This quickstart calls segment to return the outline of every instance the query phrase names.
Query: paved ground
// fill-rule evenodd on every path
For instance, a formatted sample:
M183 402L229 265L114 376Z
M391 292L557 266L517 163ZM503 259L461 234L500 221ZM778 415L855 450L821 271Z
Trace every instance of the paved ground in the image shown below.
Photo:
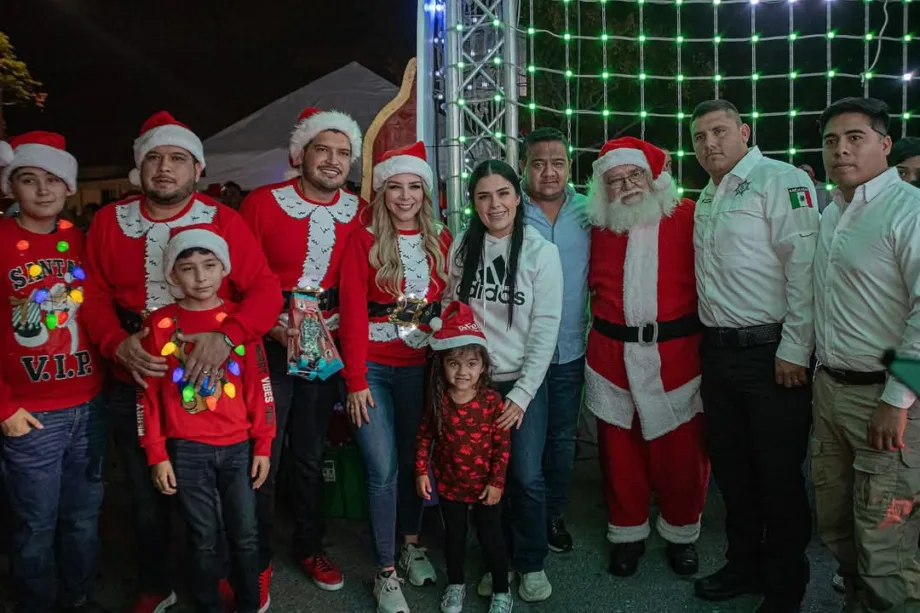
M554 585L554 594L548 602L532 605L516 601L515 612L579 613L597 611L617 613L750 612L756 608L757 599L740 599L727 604L714 605L693 599L691 581L675 578L670 572L664 557L664 543L654 535L637 575L627 580L611 577L605 570L608 546L604 538L606 523L600 497L600 477L594 460L578 461L567 520L576 540L576 550L568 554L550 554L546 569ZM368 529L364 522L334 520L330 526L329 553L343 566L346 576L346 587L338 593L324 593L306 581L289 559L289 550L281 543L272 591L273 611L277 613L372 613L371 580L374 566ZM105 540L103 567L97 593L100 602L113 610L119 610L132 589L132 553L127 502L121 487L110 487L104 524ZM804 608L809 613L839 611L841 598L831 589L829 581L833 569L828 552L815 541L810 550L813 577ZM723 512L717 492L713 491L704 515L702 536L699 544L702 573L710 572L719 566L724 548ZM417 588L408 585L404 591L414 613L437 613L442 582L436 587ZM475 595L474 586L481 570L475 547L471 547L468 568L469 595L465 611L474 613L487 611L487 602ZM424 538L431 547L431 559L443 574L443 558L440 551L439 525L436 509L426 512ZM282 534L286 534L291 521L286 518L281 522ZM183 613L188 610L180 605L174 613ZM187 574L180 569L176 574L180 577ZM184 563L179 561L176 568L183 569Z

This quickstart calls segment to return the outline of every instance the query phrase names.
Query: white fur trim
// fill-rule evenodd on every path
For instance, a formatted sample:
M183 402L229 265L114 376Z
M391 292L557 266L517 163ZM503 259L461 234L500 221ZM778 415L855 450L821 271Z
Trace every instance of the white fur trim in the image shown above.
M164 277L171 286L170 291L175 298L180 299L185 296L179 287L172 284L170 280L170 274L180 253L186 249L195 248L203 248L213 252L223 265L225 273L229 275L231 271L231 263L228 245L224 238L208 230L196 228L176 234L168 243L164 254L163 271Z
M298 169L289 169L282 173L285 181L301 176L301 171Z
M338 111L322 111L311 116L296 125L290 137L289 148L290 158L296 167L301 165L303 150L319 133L329 130L333 130L344 133L349 139L351 146L351 161L353 162L359 158L361 154L363 138L361 128L351 116Z
M137 187L141 187L142 184L140 171L136 168L129 170L128 180L130 184Z
M202 141L191 130L175 124L169 124L150 129L135 140L133 145L136 168L140 167L146 154L153 149L160 146L175 146L188 150L204 169L205 161Z
M332 205L321 205L305 201L292 184L284 187L271 190L274 198L283 211L293 218L298 220L309 218L309 222L306 251L302 269L302 275L298 281L298 288L313 288L320 287L327 273L336 239L336 225L350 222L358 212L358 197L340 189L338 201Z
M641 542L645 540L650 536L651 530L647 519L646 522L638 526L616 526L608 523L607 540L612 544L617 544Z
M659 534L662 538L670 543L679 544L688 544L695 543L700 536L701 524L699 520L694 524L683 526L674 526L670 524L660 515L657 519L656 527Z
M430 334L417 327L411 326L402 326L386 322L369 322L369 340L372 342L384 343L401 340L409 347L415 349L419 349L427 346L429 342Z
M171 228L208 223L212 223L218 207L205 204L196 198L186 214L179 218L168 222L154 222L144 217L141 211L141 199L135 199L116 206L116 219L121 230L128 237L134 239L145 238L145 257L144 261L146 293L145 302L145 309L151 312L163 306L173 303L175 299L163 273L163 263L164 253L169 240Z
M432 188L433 180L433 172L431 166L425 161L418 157L410 155L400 155L388 159L376 165L373 172L373 189L376 191L380 189L389 178L399 174L413 174L419 176L429 190Z
M0 141L0 167L9 165L13 161L15 153L12 147L8 142L4 141Z
M54 175L66 183L69 195L76 194L78 170L78 164L76 158L66 151L57 148L35 143L26 143L17 147L14 151L13 159L0 172L0 185L4 194L11 194L10 178L15 170L27 167L34 167L42 169Z
M457 336L441 340L431 339L429 344L434 351L445 351L470 345L480 345L487 348L487 342L480 336L472 335L466 336Z
M601 175L608 170L616 166L625 165L634 165L651 172L649 163L643 152L637 149L620 148L611 151L595 161L592 166L594 176L596 177Z
M404 295L411 299L423 299L427 298L430 282L430 267L427 254L423 249L422 234L398 235L398 249L403 271Z
M669 191L673 188L676 197L677 194L676 189L673 184L673 179L670 173L662 171L659 175L653 182L652 186L654 190L660 192ZM674 207L679 203L679 198L675 198ZM666 215L670 214L670 210L663 213Z

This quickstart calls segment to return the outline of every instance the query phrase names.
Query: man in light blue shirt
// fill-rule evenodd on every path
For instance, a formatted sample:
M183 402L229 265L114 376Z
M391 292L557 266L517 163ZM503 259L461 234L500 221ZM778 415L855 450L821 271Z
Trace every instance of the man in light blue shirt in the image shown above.
M590 231L585 214L585 198L569 186L571 162L568 142L563 132L550 128L540 128L524 136L521 151L525 222L558 247L564 275L564 297L560 330L556 350L546 378L549 401L548 429L543 458L543 472L545 480L549 547L556 552L566 552L573 548L572 536L567 532L563 519L567 490L571 480L576 448L576 426L581 404L587 324L587 279L590 250Z

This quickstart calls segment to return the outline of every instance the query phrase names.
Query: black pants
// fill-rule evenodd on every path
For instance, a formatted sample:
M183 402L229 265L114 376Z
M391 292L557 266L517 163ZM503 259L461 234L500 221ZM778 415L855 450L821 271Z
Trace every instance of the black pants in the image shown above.
M191 594L195 611L199 613L224 613L219 593L219 581L226 576L226 557L230 559L229 581L233 589L236 612L241 613L257 613L260 604L257 530L254 493L250 473L252 458L249 440L229 446L217 446L185 440L171 440L169 447L177 483L178 499L186 517L194 563L191 585Z
M505 593L509 591L508 578L508 561L501 521L501 504L489 506L481 504L469 504L447 500L442 497L438 501L445 527L445 552L448 580L448 584L465 584L464 570L468 522L468 508L472 505L472 513L488 570L492 576L494 593Z
M172 502L171 497L160 494L153 485L145 453L139 443L136 418L137 396L140 389L137 385L113 379L110 384L108 405L111 427L118 455L123 465L131 494L132 510L136 547L136 561L140 594L168 595L172 590L172 577L169 570L174 566L170 556L171 550L172 531L170 518Z
M732 566L763 579L766 597L782 602L799 603L802 599L810 576L805 551L811 536L811 518L802 467L806 454L812 418L810 385L788 388L775 384L775 344L744 348L720 348L704 342L702 349L702 397L705 409L705 434L713 472L726 507L727 559Z
M326 531L324 489L322 473L323 452L335 404L342 401L342 379L337 374L325 381L310 382L302 378L288 375L286 371L286 349L274 341L266 340L265 344L275 404L276 436L272 445L271 467L268 479L257 492L257 517L259 528L259 556L261 569L267 568L273 557L274 516L276 479L286 436L289 444L288 453L292 454L295 523L293 539L293 554L298 561L323 552L322 540Z

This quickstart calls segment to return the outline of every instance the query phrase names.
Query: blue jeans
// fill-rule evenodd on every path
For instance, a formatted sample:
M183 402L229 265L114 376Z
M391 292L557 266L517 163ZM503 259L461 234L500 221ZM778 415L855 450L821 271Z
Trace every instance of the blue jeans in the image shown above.
M546 489L543 471L543 458L548 426L548 400L547 385L545 379L527 409L520 429L511 428L511 451L507 477L504 516L506 538L510 539L511 565L514 570L523 573L535 572L543 570L545 558L548 552ZM496 383L497 390L504 396L513 388L515 381Z
M558 518L563 516L569 486L571 482L576 451L576 439L577 421L581 404L584 375L584 357L562 364L551 364L546 377L546 383L548 398L548 428L545 448L543 455L543 470L546 488L547 518Z
M368 409L370 423L361 425L354 433L367 471L370 523L379 565L384 568L395 565L397 525L400 535L418 535L424 502L416 493L414 464L415 458L415 441L423 407L425 383L425 366L394 367L368 362L367 379L376 407Z
M194 563L191 591L196 612L205 613L224 613L219 594L219 580L225 576L225 555L224 532L231 562L229 580L234 592L236 610L241 613L256 613L259 608L259 552L255 494L250 476L251 456L249 441L227 446L218 446L186 440L170 440L169 448L176 478L177 496L186 518Z
M103 494L102 472L106 447L106 422L102 403L98 397L88 403L61 410L34 413L44 427L19 437L0 437L0 468L7 490L13 517L11 568L16 585L19 610L24 613L43 613L52 609L56 599L64 606L75 606L87 601L97 570L99 544L98 521Z

